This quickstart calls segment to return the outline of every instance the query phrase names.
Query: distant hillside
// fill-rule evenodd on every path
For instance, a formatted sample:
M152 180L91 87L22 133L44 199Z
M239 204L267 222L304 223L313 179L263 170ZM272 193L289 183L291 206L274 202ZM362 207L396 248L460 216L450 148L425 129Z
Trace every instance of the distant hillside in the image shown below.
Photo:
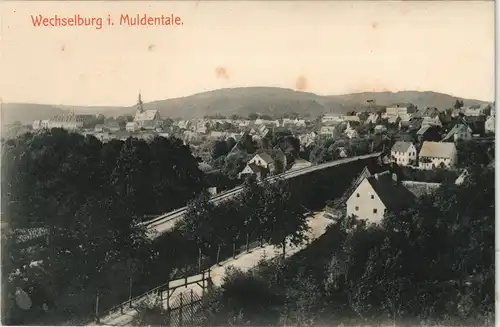
M444 110L448 108L452 108L456 101L458 99L463 101L465 106L481 105L488 102L478 100L459 98L446 94L429 91L422 92L416 91L402 91L398 92L367 92L334 96L332 97L339 101L347 101L357 103L363 103L369 100L375 100L376 104L387 106L392 104L401 103L411 103L415 105L419 108L435 107L441 110Z
M237 114L243 116L253 113L276 115L293 112L314 117L324 113L345 113L352 110L367 110L367 100L375 100L376 106L386 106L398 103L413 103L420 108L427 107L436 107L443 110L452 107L457 99L463 100L466 105L474 105L486 103L484 101L465 99L455 97L445 94L430 92L406 91L393 93L389 92L370 92L330 96L322 96L311 93L296 91L290 89L267 87L248 87L244 88L222 89L195 94L187 97L148 102L144 104L145 109L159 109L162 117L173 117L192 118L218 114L226 116ZM44 105L17 103L2 104L2 124L9 124L16 121L27 124L37 119L47 119L66 110L73 110L77 113L101 113L107 116L116 116L134 113L133 103L130 107L80 107Z

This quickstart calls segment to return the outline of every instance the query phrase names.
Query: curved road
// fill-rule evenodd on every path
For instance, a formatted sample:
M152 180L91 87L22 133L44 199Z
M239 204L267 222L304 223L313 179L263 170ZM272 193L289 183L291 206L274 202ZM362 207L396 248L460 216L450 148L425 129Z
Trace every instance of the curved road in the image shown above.
M142 224L147 226L147 229L150 234L150 238L153 239L168 231L173 228L176 223L183 217L187 207L183 207L143 223ZM290 171L274 176L268 177L267 180L271 182L278 179L287 179L292 178L327 168L352 162L365 159L378 157L381 153L381 152L361 156L346 158L326 163ZM230 199L238 194L243 190L243 186L239 186L230 190L222 192L212 197L210 201L214 203L218 203L224 200Z

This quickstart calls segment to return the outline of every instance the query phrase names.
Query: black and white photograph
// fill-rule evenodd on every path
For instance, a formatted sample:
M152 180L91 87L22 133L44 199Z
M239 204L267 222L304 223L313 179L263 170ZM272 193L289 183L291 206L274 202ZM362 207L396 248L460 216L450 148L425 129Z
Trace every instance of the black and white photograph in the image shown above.
M488 1L5 1L0 3L1 259L1 325L75 326L270 327L495 327L495 94L495 2Z

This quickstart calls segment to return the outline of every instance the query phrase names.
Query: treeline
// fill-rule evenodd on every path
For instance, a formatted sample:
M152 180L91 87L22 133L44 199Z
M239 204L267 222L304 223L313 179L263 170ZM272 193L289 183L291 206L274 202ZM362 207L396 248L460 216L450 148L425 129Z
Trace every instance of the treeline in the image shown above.
M67 318L91 314L97 292L113 301L114 293L129 289L126 285L130 275L137 272L136 266L146 267L156 257L145 236L145 230L137 225L145 214L159 214L183 206L198 193L205 189L203 173L198 169L198 162L191 154L189 148L176 139L156 138L151 142L133 139L103 143L91 136L84 136L59 129L52 130L35 135L29 133L4 142L2 146L2 219L7 221L9 229L3 230L2 279L6 302L3 317L11 318L4 323L24 323L20 318L25 318L29 315L23 311L16 319L16 306L12 297L18 287L24 290L36 289L51 311L55 311ZM37 245L28 249L18 241L18 231L30 231L36 228L46 231ZM39 262L36 268L31 264L35 261Z
M365 139L321 138L314 143L305 148L301 153L301 156L313 163L319 164L336 160L341 159L345 156L349 157L365 155L370 153L379 152L390 150L391 140L380 135L375 135L369 139Z
M242 192L234 198L226 200L217 205L210 202L208 194L203 194L190 202L183 220L178 223L176 227L186 239L194 242L204 256L214 259L221 259L221 250L229 252L233 245L249 247L251 243L258 242L261 246L265 243L273 244L282 249L284 255L288 243L298 245L305 240L308 227L305 214L306 210L301 205L297 197L292 194L290 186L287 182L283 181L257 183L254 179L247 179L244 184Z
M424 196L413 206L397 215L387 215L381 225L372 225L352 217L340 217L330 227L327 233L303 251L285 261L263 262L256 268L246 273L234 269L225 277L223 285L209 295L209 305L204 314L207 326L233 325L272 326L291 326L383 324L410 325L492 325L494 305L494 170L473 171L470 179L461 186L446 184L433 196Z
M265 152L272 157L279 173L283 172L285 168L285 160L288 167L293 164L294 160L299 157L300 147L300 141L289 131L280 131L271 133L267 136L259 140L253 140L251 135L244 135L237 143L232 137L225 140L217 140L210 143L211 153L211 157L210 164L215 168L220 169L227 176L233 179L237 178L238 173L242 171L250 158L257 153ZM285 155L286 159L281 157L280 152Z

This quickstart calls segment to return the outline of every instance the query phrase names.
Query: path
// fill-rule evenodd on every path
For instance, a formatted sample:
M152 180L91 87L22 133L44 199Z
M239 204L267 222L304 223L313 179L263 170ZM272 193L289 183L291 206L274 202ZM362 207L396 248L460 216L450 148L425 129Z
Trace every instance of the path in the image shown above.
M216 287L221 285L226 272L226 268L230 266L240 269L244 271L256 266L263 257L270 259L278 256L282 254L282 250L271 245L267 245L262 248L251 249L249 253L244 252L235 258L231 258L211 268L211 275L213 283ZM310 227L309 238L309 243L325 233L327 227L332 221L323 211L315 213L307 219ZM101 319L101 326L125 326L130 324L137 312L134 308L127 307L122 315L119 311ZM170 301L173 303L176 296L192 289L195 294L202 295L202 288L195 284L179 288L173 293ZM288 257L307 247L308 242L297 247L288 246L286 250L286 256ZM149 298L145 298L138 302L153 302L159 297L155 295ZM173 281L170 284L180 284L184 283L184 279ZM166 309L166 296L165 294L163 304ZM197 277L193 276L188 278L195 278ZM95 326L95 324L91 324L90 326Z

